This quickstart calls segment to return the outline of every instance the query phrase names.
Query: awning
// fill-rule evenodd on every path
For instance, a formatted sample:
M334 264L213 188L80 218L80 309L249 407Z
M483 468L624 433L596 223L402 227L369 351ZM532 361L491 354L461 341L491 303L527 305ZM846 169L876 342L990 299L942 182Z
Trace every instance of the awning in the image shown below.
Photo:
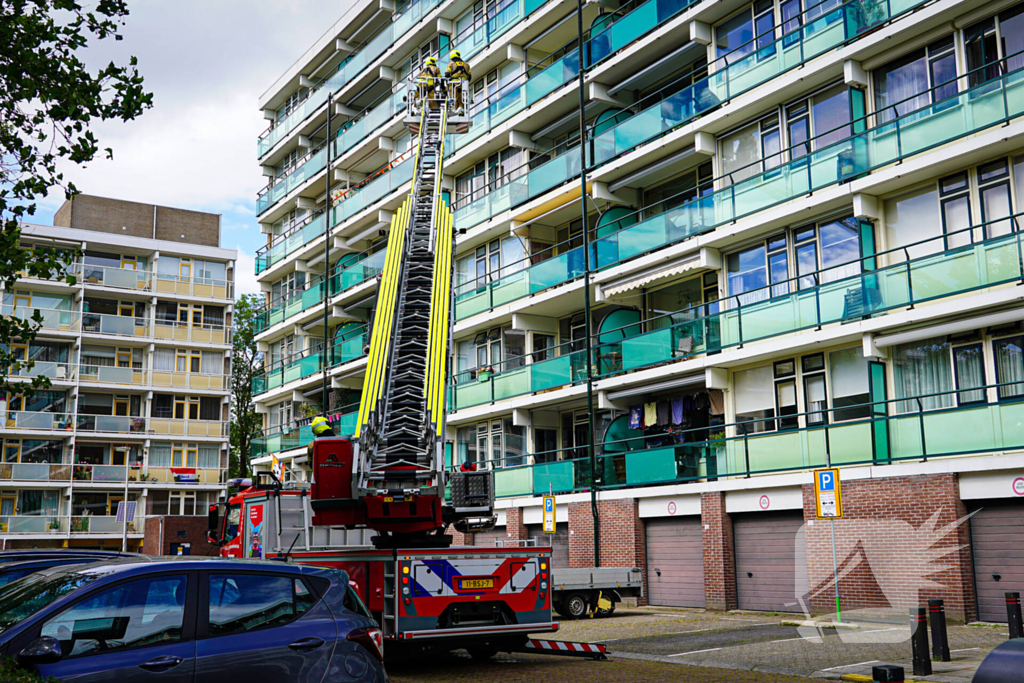
M703 371L699 373L686 375L674 379L652 384L647 384L616 391L609 391L607 394L608 399L614 401L624 398L628 398L686 386L705 385L705 374Z
M615 297L634 290L646 287L658 281L668 279L695 270L708 267L705 261L700 254L694 254L685 258L646 272L628 279L602 286L602 291L605 297Z

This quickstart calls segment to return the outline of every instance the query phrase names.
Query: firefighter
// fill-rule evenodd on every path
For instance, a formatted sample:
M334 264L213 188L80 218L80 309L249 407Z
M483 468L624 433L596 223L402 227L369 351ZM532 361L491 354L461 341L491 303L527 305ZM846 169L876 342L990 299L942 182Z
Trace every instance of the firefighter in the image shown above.
M333 429L326 418L322 416L315 416L311 422L311 427L315 438L326 437L333 437L335 434Z
M455 107L456 113L460 115L464 114L463 90L468 87L472 76L470 66L462 58L459 50L453 50L450 54L450 61L445 73L445 77L449 80L450 87L454 89L456 103Z
M422 103L424 98L429 98L429 104L432 109L436 109L438 106L436 98L432 96L434 89L437 84L436 79L440 78L442 74L437 64L437 57L430 56L425 59L423 70L417 75L418 91L418 97Z

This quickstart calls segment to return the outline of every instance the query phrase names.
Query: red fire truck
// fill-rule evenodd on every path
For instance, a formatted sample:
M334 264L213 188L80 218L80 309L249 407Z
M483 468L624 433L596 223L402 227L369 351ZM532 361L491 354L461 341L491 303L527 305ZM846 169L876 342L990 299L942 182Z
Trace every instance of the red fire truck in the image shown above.
M453 299L453 213L441 191L445 135L465 133L472 121L466 116L447 116L460 98L469 110L472 96L466 81L437 79L431 84L412 83L407 123L418 139L411 192L392 220L377 295L360 408L352 440L323 434L311 445L312 486L286 488L268 473L225 502L210 507L210 541L220 544L222 557L273 558L345 569L392 643L442 649L467 648L474 656L487 657L498 651L529 651L604 657L603 646L530 640L527 634L553 632L559 627L551 618L550 548L452 548L449 527L465 533L493 527L493 474L488 471L449 471L444 464L446 410L451 364L451 338Z

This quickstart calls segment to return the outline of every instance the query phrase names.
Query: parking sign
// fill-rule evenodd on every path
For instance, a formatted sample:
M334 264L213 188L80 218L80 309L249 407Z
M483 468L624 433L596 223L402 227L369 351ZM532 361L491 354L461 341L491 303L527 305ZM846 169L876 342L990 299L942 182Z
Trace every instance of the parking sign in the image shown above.
M556 529L556 523L555 512L556 508L554 496L550 496L543 497L543 532L549 534L554 534Z
M814 470L814 483L817 519L835 519L843 517L839 471L837 468Z

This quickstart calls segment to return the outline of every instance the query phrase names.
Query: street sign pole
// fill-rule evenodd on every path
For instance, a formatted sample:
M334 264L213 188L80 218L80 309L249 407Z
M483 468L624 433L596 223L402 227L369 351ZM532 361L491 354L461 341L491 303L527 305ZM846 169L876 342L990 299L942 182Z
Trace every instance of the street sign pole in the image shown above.
M841 605L838 581L838 570L834 521L843 517L843 513L839 472L838 468L828 468L814 471L814 483L816 510L817 519L829 519L830 523L833 565L833 576L835 591L837 622L841 622Z

